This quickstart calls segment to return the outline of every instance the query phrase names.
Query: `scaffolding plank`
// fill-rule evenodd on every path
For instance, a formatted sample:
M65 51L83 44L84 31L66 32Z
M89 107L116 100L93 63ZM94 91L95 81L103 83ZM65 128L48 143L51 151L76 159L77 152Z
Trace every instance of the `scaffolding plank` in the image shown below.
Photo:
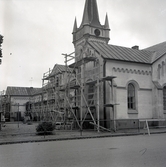
M98 125L93 123L94 122L91 122L89 123L95 126L100 128L101 129L111 132L111 130L103 127L103 126Z
M104 77L100 80L105 81L109 81L115 78L118 78L115 76L108 76Z
M97 80L95 80L93 81L88 82L85 84L89 85L93 85L97 83Z
M79 109L79 106L73 106L72 109Z
M85 63L87 63L91 61L95 61L96 59L96 57L86 57L84 58L83 58L80 60L71 64L71 65L68 66L71 68L77 67L76 68L80 66Z
M70 89L79 89L80 87L80 85L74 85L70 86Z
M120 105L116 103L109 103L111 104L106 104L103 106L108 107L112 107L116 105Z
M96 106L94 105L89 105L89 108L92 109L96 108Z

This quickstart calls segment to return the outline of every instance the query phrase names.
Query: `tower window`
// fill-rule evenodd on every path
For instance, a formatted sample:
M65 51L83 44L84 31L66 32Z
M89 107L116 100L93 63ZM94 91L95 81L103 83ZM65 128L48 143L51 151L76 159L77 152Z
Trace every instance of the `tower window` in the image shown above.
M94 32L96 36L100 36L100 30L99 29L95 29L95 31Z

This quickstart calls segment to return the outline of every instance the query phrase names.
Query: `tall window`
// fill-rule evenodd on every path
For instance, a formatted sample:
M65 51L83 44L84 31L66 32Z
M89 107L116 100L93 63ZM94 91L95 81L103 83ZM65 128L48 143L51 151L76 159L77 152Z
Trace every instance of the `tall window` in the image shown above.
M128 109L131 109L135 110L136 108L136 100L135 91L135 87L131 82L128 86Z
M159 63L158 68L158 79L160 79L161 69L161 65Z
M164 76L164 72L165 62L163 60L162 65L162 76Z
M56 77L56 87L59 87L59 77Z
M163 109L166 110L166 86L164 86L163 91Z

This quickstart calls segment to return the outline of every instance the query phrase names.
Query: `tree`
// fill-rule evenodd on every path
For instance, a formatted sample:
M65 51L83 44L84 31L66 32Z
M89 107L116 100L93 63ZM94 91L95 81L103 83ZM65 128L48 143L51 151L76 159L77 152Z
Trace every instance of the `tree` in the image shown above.
M2 51L1 47L3 42L3 37L4 36L0 35L0 59L2 56ZM0 65L1 63L1 58L0 60Z

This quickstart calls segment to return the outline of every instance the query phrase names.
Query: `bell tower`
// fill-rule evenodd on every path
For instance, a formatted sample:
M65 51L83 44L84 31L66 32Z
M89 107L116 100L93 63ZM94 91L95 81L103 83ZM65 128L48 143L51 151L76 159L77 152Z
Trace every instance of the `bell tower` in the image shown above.
M75 47L80 43L87 41L92 41L90 40L106 43L110 40L109 35L110 30L109 25L107 14L106 15L105 20L105 24L103 25L100 24L98 10L97 4L96 0L86 0L84 10L82 21L80 27L77 27L77 22L75 18L75 21L73 31L73 43Z

